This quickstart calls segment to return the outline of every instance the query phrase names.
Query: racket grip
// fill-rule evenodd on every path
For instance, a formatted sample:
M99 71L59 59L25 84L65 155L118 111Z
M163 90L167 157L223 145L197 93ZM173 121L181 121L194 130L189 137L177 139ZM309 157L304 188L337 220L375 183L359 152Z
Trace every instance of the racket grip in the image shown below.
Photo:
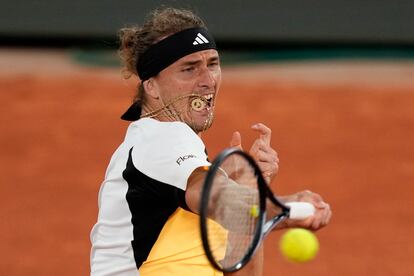
M288 202L284 204L289 207L290 207L289 217L290 219L299 220L305 219L315 214L315 208L313 204L306 202Z

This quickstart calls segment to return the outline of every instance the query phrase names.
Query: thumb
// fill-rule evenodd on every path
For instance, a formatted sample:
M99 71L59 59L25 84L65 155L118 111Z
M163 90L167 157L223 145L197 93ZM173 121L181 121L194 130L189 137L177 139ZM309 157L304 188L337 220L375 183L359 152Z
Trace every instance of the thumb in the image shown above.
M230 143L230 147L239 147L237 148L242 149L241 138L241 134L237 131L233 133L232 138Z

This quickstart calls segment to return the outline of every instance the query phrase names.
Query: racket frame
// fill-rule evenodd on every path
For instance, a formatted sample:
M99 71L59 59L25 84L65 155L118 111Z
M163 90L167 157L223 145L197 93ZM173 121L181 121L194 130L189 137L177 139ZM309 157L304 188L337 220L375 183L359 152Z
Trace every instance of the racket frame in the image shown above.
M260 169L254 159L247 153L237 148L229 148L222 151L213 161L207 173L205 181L202 189L199 212L200 218L200 229L202 242L207 258L215 269L224 272L234 272L239 270L247 264L258 249L261 242L276 226L280 222L289 217L289 210L291 209L276 198L264 179ZM209 201L214 178L218 171L223 169L219 168L223 162L231 155L238 155L246 159L253 168L257 177L259 194L259 210L260 210L256 227L255 235L249 248L243 258L237 263L231 267L226 268L221 266L214 257L209 247L208 234L207 228L208 212L207 208ZM273 217L268 221L266 221L266 206L267 202L266 199L269 199L274 205L281 208L281 213Z

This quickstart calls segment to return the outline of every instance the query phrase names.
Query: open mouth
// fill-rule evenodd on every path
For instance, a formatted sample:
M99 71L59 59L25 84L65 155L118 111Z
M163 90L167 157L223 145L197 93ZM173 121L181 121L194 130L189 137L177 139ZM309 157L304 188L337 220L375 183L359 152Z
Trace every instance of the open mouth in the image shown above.
M210 94L195 96L191 99L190 103L191 105L191 109L198 112L205 110L208 111L213 105L214 93L210 93Z
M211 107L212 105L213 100L214 98L214 94L212 93L210 94L204 95L203 97L206 101L207 107Z

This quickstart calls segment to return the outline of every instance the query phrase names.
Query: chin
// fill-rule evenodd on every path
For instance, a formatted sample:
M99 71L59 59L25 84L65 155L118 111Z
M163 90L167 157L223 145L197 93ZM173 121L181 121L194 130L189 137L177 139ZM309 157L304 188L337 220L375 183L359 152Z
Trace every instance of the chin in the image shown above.
M202 116L199 118L195 118L192 120L185 121L187 122L185 123L190 126L196 133L202 132L208 130L212 125L214 116L212 114L209 116Z
M210 117L212 118L207 118L207 119L203 121L203 123L199 125L199 132L202 132L208 130L212 125L214 120L214 116Z

